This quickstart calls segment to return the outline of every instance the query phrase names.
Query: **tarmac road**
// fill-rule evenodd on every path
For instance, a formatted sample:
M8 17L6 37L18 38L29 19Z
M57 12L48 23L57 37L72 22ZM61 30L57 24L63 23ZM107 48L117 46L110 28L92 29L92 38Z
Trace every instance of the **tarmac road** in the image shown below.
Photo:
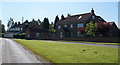
M39 58L38 60L37 56L32 53L24 48L24 47L17 43L9 39L1 38L0 39L0 64L3 63L43 63Z

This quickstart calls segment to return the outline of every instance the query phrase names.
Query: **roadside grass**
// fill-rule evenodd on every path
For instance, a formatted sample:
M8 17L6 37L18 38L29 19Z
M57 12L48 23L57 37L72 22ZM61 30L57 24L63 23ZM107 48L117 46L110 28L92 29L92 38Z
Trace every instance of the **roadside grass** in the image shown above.
M69 44L57 42L51 42L39 40L26 40L16 39L15 41L21 44L26 47L34 53L38 55L43 57L45 59L53 63L118 63L118 48L107 47L95 46L86 45L76 44Z
M88 43L95 44L99 44L112 45L120 45L120 43L113 43L101 42L93 42L81 41L70 41L62 40L58 40L64 42L69 42L82 43Z

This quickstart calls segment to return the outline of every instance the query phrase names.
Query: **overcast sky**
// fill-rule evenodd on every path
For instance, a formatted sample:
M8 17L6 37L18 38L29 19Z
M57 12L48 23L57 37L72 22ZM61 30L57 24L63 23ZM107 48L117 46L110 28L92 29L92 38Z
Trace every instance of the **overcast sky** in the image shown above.
M24 17L24 22L26 19L30 21L34 18L35 20L40 19L42 22L44 18L45 17L49 18L50 23L52 21L54 21L55 16L58 15L59 15L59 18L63 13L66 16L69 12L72 15L86 13L90 12L92 8L95 10L95 14L102 17L104 19L108 22L114 21L118 26L118 2L78 2L74 1L76 2L0 2L0 14L3 16L0 16L0 20L1 18L3 23L4 24L6 25L8 21L8 20L11 16L14 20L15 21L21 21L21 18Z

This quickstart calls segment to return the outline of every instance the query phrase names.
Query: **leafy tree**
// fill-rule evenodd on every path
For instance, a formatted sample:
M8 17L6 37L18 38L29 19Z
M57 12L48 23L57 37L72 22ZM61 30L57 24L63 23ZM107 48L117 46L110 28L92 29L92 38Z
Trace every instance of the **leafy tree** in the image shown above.
M8 29L12 27L14 24L13 18L10 18L8 21L7 25Z
M18 25L20 25L20 21L19 20Z
M90 36L94 36L95 35L96 27L95 25L92 21L87 24L86 25L85 29L86 33L86 35Z
M37 21L36 22L34 18L33 18L28 27L28 28L32 29L38 25L39 25ZM26 22L27 22L27 21L26 20ZM37 28L38 28L38 27L37 26Z
M59 20L58 14L55 18L54 25L54 30L56 28L56 24Z
M68 13L67 15L68 17L72 15Z
M55 32L53 21L49 26L49 31L53 33L54 32Z
M61 19L64 20L65 18L63 14L62 13Z
M78 30L78 32L82 33L81 34L85 33L85 31L84 27L79 27Z
M14 25L17 26L18 25L16 21Z
M5 27L2 23L2 33L5 33Z
M49 29L49 22L48 18L45 17L43 21L43 28L45 29Z
M99 34L104 34L110 30L111 24L109 23L100 21L99 23L98 21L96 28L97 28L97 32L101 33Z
M39 18L38 21L37 21L40 26L42 23Z

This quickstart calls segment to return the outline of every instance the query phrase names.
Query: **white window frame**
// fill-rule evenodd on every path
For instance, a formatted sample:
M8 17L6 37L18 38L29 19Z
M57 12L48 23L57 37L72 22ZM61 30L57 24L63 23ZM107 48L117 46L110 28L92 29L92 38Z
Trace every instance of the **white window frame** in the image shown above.
M58 29L61 29L61 27L62 26L58 25Z
M70 28L73 28L73 24L70 24Z
M67 27L67 25L64 25L64 27Z

